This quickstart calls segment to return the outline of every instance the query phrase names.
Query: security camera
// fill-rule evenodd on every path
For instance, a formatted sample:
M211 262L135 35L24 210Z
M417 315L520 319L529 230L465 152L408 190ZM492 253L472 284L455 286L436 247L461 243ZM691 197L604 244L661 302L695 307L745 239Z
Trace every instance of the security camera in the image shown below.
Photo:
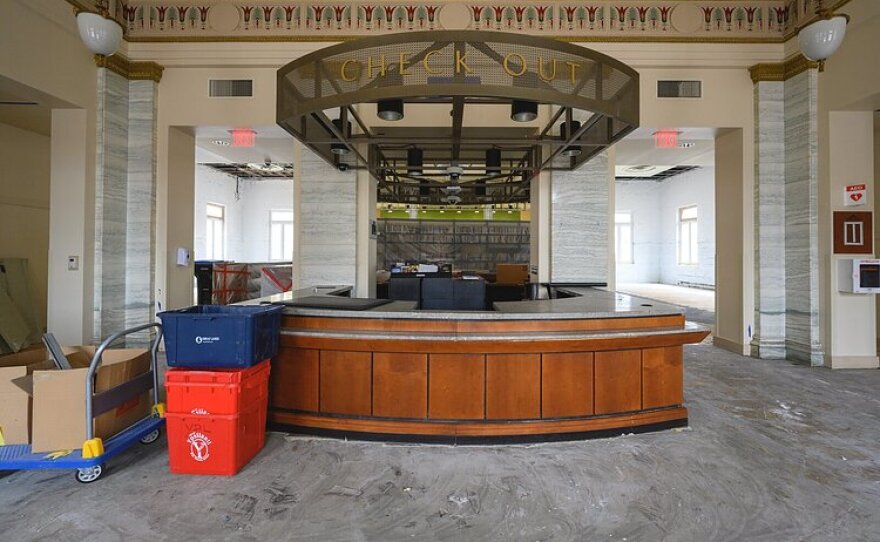
M348 171L349 167L350 166L346 163L339 163L338 166L337 165L339 171L344 172Z

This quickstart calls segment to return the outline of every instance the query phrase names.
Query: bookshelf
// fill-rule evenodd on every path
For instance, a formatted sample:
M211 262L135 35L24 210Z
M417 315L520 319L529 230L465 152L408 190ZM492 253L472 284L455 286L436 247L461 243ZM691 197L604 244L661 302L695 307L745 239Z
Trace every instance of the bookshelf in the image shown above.
M380 266L387 269L396 262L408 261L431 262L452 262L454 270L493 271L497 263L529 263L530 247L530 226L527 222L418 220L380 219L377 247L377 261Z

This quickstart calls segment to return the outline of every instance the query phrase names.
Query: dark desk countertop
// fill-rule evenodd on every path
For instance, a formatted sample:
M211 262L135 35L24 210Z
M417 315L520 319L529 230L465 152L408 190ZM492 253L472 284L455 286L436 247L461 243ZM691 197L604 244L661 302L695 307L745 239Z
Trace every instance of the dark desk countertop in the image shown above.
M479 311L415 310L415 301L396 301L368 310L358 311L293 307L286 307L284 313L290 315L325 317L397 319L454 320L495 320L580 319L625 318L683 315L683 307L660 303L635 296L588 287L556 287L556 290L573 296L568 298L525 301L499 302L494 303L495 311ZM270 303L320 295L338 295L350 292L353 287L341 285L328 285L301 289L251 301L248 303Z

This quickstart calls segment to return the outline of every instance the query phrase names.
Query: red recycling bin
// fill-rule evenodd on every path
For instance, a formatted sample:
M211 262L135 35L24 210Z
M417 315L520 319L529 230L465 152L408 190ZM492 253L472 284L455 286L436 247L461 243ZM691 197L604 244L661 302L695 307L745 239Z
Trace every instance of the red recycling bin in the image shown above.
M165 374L165 384L167 395L167 411L180 414L222 415L239 413L251 405L257 403L265 404L268 399L268 387L270 367L270 360L266 360L248 369L192 369L170 368Z
M244 467L264 446L266 425L268 394L269 361L267 360L249 369L211 371L175 369L166 372L166 387L168 395L168 411L166 415L170 471L177 474L234 475Z

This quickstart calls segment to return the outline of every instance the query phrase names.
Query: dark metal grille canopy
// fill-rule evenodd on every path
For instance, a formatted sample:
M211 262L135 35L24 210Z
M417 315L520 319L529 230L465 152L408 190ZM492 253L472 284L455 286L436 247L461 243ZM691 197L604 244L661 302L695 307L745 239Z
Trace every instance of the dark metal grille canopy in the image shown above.
M277 123L336 168L345 169L367 169L379 181L380 201L407 203L444 203L452 196L462 203L487 203L527 201L530 179L542 170L574 170L637 127L639 120L639 80L637 72L620 62L595 51L567 43L525 35L479 31L434 31L397 34L352 41L313 52L278 70ZM364 104L402 98L405 115L445 108L450 112L444 125L400 126L379 120ZM536 121L525 123L508 122L512 100L532 101L544 106ZM422 175L412 175L412 168L407 169L407 151L415 146L423 151ZM501 167L486 171L486 150L494 147L501 151ZM477 116L492 112L499 119L498 126L487 126L484 119L468 118L468 113ZM562 150L576 145L583 151L576 156L565 156ZM560 124L580 127L560 137ZM339 153L340 142L348 151Z

